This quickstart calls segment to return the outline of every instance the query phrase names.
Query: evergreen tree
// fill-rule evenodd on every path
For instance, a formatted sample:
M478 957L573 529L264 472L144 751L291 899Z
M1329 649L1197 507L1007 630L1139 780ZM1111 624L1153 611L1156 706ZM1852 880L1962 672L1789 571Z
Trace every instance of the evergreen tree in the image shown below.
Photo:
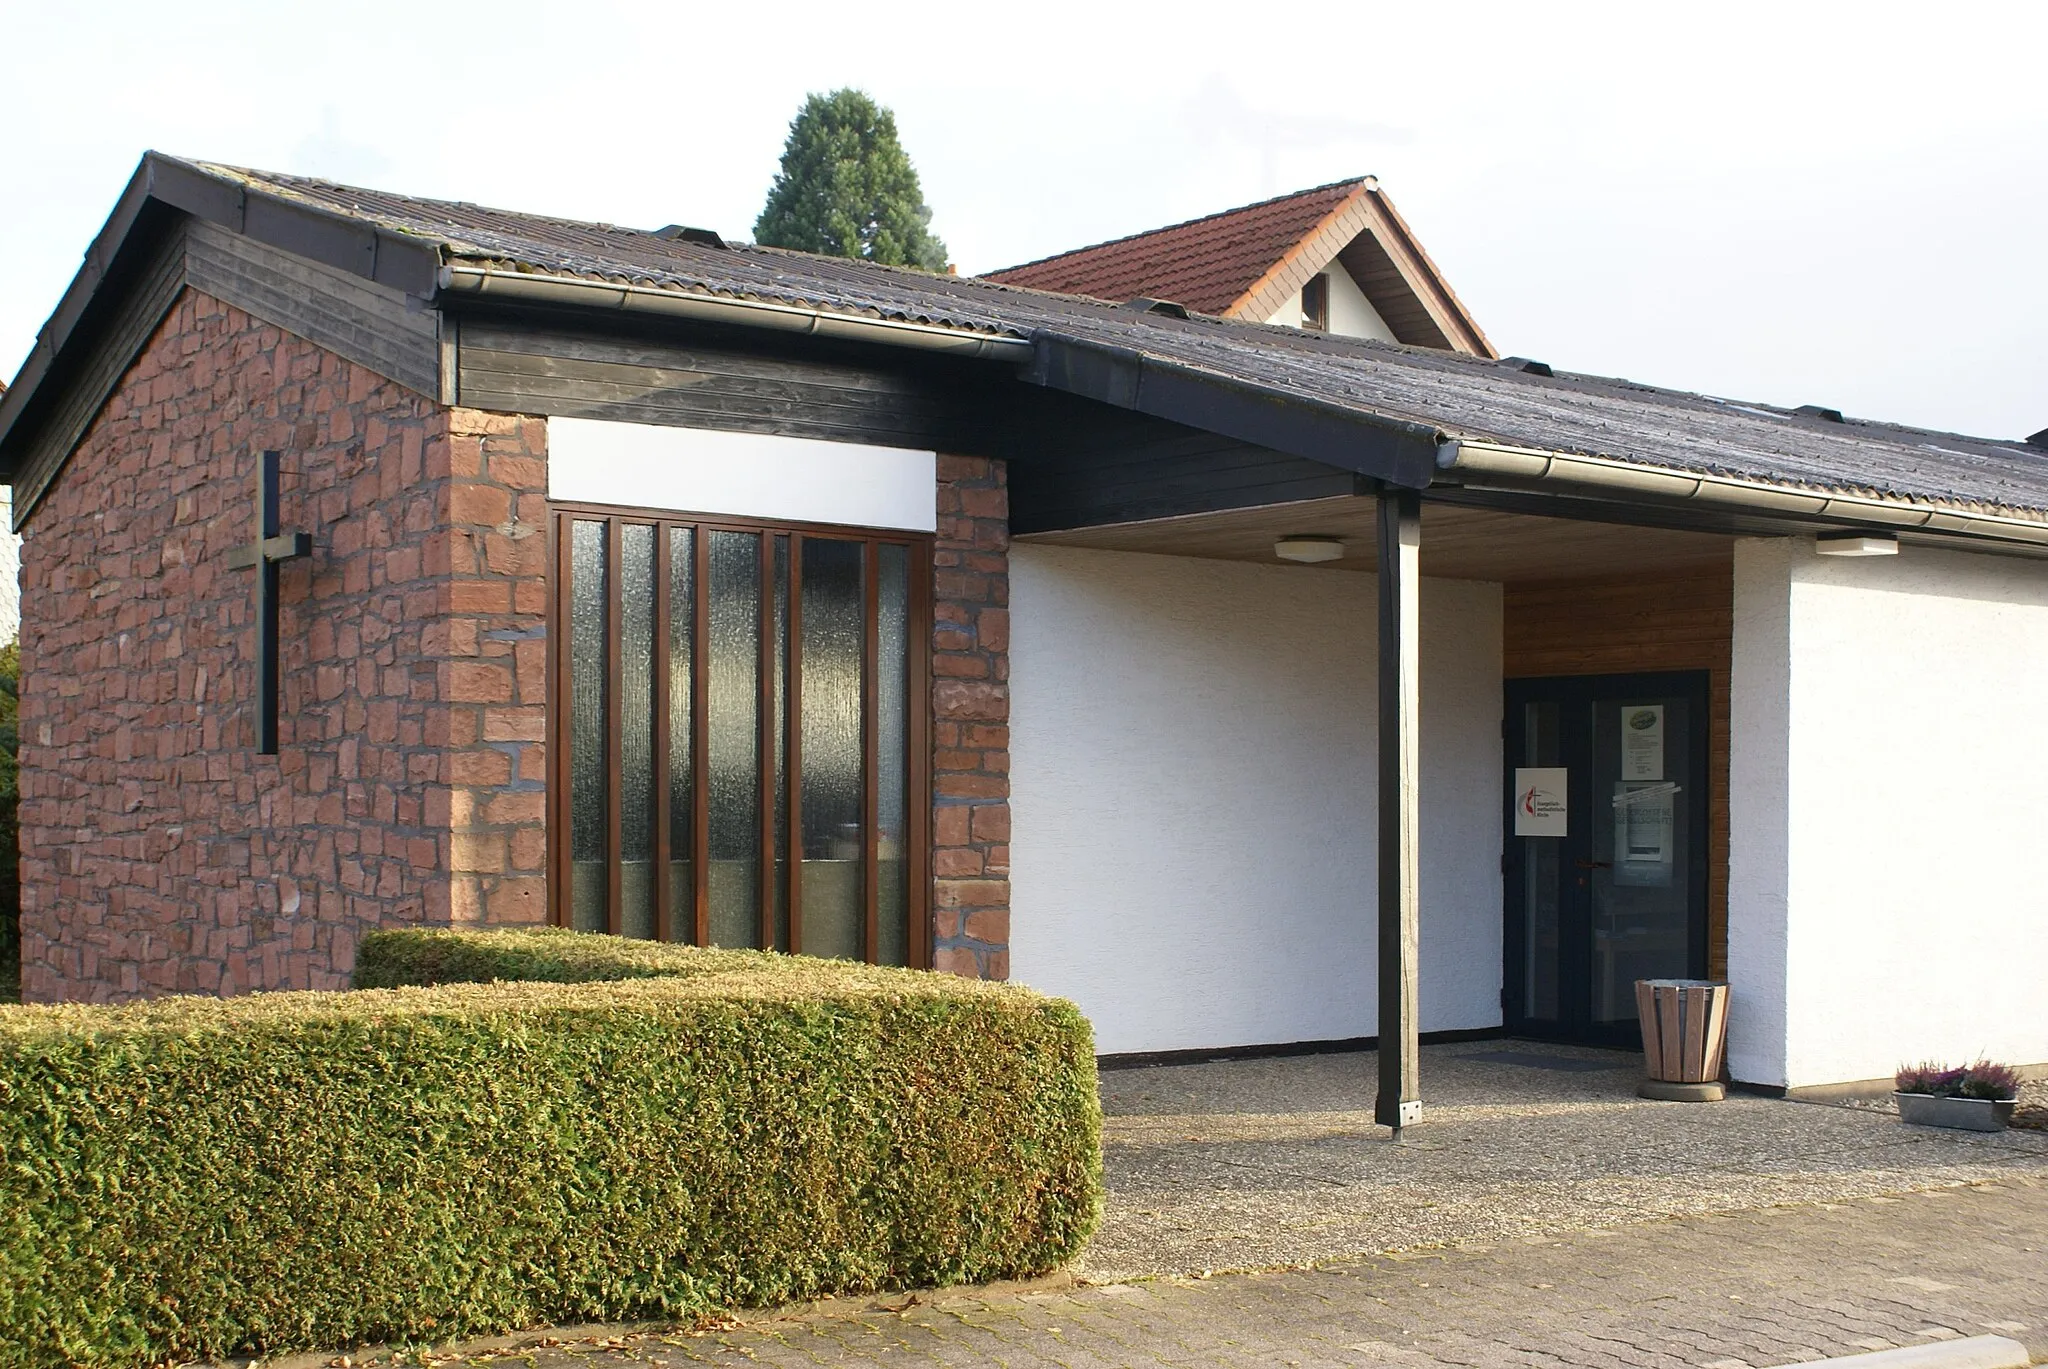
M946 269L946 247L930 230L931 210L924 202L917 174L899 141L894 116L865 93L851 88L809 97L791 125L779 171L753 232L757 243L934 271Z

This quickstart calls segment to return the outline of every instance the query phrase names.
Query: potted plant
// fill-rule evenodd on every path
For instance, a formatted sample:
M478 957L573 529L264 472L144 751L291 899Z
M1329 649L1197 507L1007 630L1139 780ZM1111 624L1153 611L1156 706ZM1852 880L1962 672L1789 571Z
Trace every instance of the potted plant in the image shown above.
M1981 1060L1968 1065L1952 1067L1928 1063L1902 1068L1895 1077L1895 1097L1902 1122L1981 1131L2001 1131L2008 1125L2015 1107L2021 1081L2018 1072L2009 1066Z

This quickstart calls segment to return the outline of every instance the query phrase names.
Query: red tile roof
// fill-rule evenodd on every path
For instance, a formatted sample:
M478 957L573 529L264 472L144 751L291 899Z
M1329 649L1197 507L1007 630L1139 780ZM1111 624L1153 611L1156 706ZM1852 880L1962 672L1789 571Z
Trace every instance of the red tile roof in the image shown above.
M1202 313L1225 315L1316 229L1368 185L1363 178L1323 186L990 273L985 278L1009 284L1120 302L1142 297L1170 300Z

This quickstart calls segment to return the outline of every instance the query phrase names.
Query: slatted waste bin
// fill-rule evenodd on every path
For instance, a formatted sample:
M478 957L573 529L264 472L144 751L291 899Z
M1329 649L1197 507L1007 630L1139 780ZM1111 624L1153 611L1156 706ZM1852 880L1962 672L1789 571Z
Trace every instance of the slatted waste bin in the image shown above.
M1671 1101L1720 1101L1726 1094L1720 1078L1725 1048L1730 988L1725 982L1682 979L1637 980L1635 986L1648 1075L1637 1092L1643 1097Z

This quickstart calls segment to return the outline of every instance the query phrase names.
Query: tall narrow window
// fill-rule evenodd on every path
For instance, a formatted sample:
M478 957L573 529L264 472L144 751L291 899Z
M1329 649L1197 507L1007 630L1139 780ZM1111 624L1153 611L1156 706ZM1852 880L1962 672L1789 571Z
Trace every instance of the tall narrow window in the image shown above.
M652 938L656 930L655 829L654 684L655 528L642 524L621 525L618 703L620 712L620 892L619 931L626 936Z
M569 561L571 589L567 613L572 665L568 675L570 705L569 750L572 760L570 775L568 921L576 930L608 931L609 830L610 826L606 725L609 692L605 648L608 632L606 522L576 519L572 525Z
M759 945L761 753L759 720L760 592L760 534L714 531L709 534L710 546L708 698L710 815L709 923L712 944L748 947Z
M926 756L918 690L929 632L929 540L916 534L785 528L595 508L558 510L558 679L555 879L557 920L580 929L737 947L763 947L897 964L924 963Z
M1327 330L1329 311L1329 280L1326 275L1318 274L1305 283L1301 295L1302 327L1312 330Z
M799 881L806 952L863 959L865 926L863 706L864 543L806 536L803 540L800 751L803 872Z

